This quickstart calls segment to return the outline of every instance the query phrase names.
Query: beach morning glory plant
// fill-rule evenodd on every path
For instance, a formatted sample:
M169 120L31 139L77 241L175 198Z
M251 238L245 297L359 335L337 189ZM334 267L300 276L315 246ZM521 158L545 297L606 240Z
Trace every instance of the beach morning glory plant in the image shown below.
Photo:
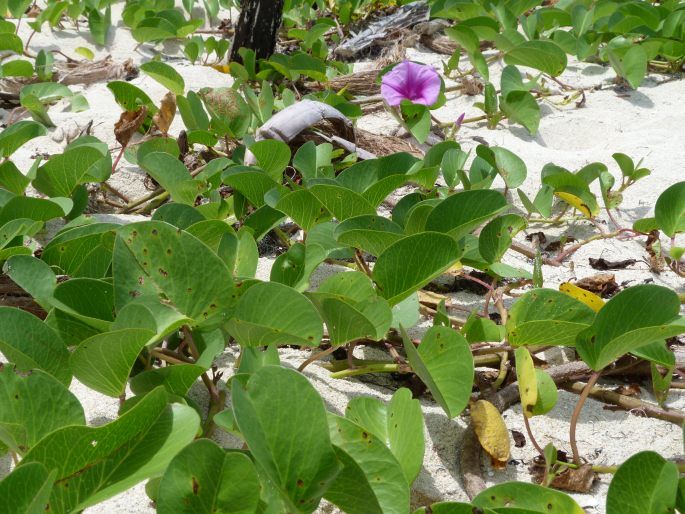
M388 110L420 143L424 143L430 131L431 122L430 109L438 107L442 103L443 95L443 82L437 71L431 66L406 60L396 65L382 76L381 85L381 94Z

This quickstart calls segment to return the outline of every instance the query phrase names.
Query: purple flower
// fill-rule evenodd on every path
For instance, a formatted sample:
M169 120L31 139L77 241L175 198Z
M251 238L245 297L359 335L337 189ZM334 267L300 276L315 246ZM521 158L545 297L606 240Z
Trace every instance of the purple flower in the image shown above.
M437 102L441 88L441 80L436 70L432 66L418 64L405 60L383 76L381 86L381 93L386 103L392 107L398 107L403 100L408 100L413 103L431 106Z

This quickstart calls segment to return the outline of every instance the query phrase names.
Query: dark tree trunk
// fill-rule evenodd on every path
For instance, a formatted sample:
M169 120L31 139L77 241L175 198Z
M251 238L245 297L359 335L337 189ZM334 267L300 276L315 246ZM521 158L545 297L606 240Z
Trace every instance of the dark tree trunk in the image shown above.
M255 51L257 59L266 59L274 53L277 39L277 33L281 23L284 0L242 0L240 16L237 24L230 55L230 60L242 63L242 59L238 53L239 49L245 47Z

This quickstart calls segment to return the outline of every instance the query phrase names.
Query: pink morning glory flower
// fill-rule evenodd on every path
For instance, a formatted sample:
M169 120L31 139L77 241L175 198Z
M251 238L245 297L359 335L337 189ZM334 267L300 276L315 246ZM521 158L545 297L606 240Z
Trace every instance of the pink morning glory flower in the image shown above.
M405 60L383 76L381 86L381 93L386 103L392 107L398 107L403 100L408 100L413 103L431 106L437 102L441 88L441 80L437 72L433 67Z

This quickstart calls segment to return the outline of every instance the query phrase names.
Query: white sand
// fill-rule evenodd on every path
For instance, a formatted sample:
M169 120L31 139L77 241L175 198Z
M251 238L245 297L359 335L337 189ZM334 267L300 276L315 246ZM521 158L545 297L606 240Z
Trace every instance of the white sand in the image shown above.
M685 80L663 83L664 77L650 77L638 91L615 91L612 84L614 74L610 69L571 61L561 80L568 84L581 87L603 86L588 94L585 108L558 108L545 103L539 133L531 138L522 127L504 124L491 131L482 126L464 126L457 137L466 150L476 146L472 136L482 137L492 145L504 146L518 154L528 166L528 179L522 189L533 196L539 186L539 171L549 161L573 171L592 161L604 161L615 174L619 172L610 154L621 151L636 159L642 158L653 174L628 190L618 219L626 226L652 213L657 196L668 186L683 179L682 164L685 160ZM597 464L615 464L648 447L667 457L677 457L683 454L682 430L669 423L606 410L601 403L588 401L577 433L582 454ZM465 421L462 416L450 421L435 403L422 398L426 427L426 451L423 470L414 485L414 500L419 503L443 500L466 500L457 463ZM114 148L113 126L121 112L104 82L84 88L91 109L74 115L63 102L49 109L53 120L63 132L93 121L93 133ZM156 50L145 44L139 48L120 21L107 48L95 48L87 33L76 34L70 30L35 34L31 47L34 51L50 45L72 56L75 47L86 46L96 50L97 58L111 54L116 61L131 57L137 64L152 58ZM393 390L386 377L370 376L358 380L332 381L324 369L314 363L305 371L331 410L341 413L351 398L365 394L388 400ZM574 267L543 268L546 286L553 287L572 277L581 278L596 273L589 266L586 258L602 256L607 259L645 258L643 241L601 241L585 246L570 259ZM542 446L550 441L568 451L568 420L577 397L562 390L557 407L548 415L532 421L533 430ZM188 90L229 85L230 77L207 67L193 66L183 59L177 43L159 46L165 60L183 76ZM92 392L75 381L71 388L83 403L89 424L100 425L116 418L118 401ZM153 513L142 484L124 493L85 511L91 513ZM516 479L530 481L527 465L535 453L529 442L523 449L512 448L513 461L504 472L484 470L490 483ZM637 283L649 278L683 292L683 282L671 273L652 274L644 261L628 269L615 272L617 281ZM146 193L143 172L123 160L111 183L133 198ZM12 157L20 169L28 170L35 152L59 153L64 146L49 136L32 140ZM471 105L480 98L450 94L448 104L435 113L442 121L451 121L464 111L468 117L481 114ZM590 494L576 496L589 513L603 513L608 477L603 477ZM396 126L386 114L363 117L358 126L380 133L388 133ZM131 82L144 90L157 103L167 90L143 73ZM524 432L519 405L504 413L508 428ZM283 362L296 368L307 354L286 349L282 353ZM416 60L439 65L442 56L410 50L408 55ZM453 300L468 307L480 306L481 297L459 293ZM237 350L228 348L219 365L230 375ZM507 262L530 268L531 262L517 254L507 255ZM565 233L587 235L591 229L579 222ZM259 276L266 279L271 262L264 258L260 264ZM670 404L683 408L685 398L672 392ZM200 404L207 405L201 385L192 390ZM121 3L113 5L112 19L120 20ZM169 131L174 135L183 127L179 116ZM228 447L237 443L227 436L217 436ZM494 84L498 83L496 63L492 68ZM7 461L0 463L0 474L9 468ZM370 354L371 350L360 349L357 355ZM648 393L643 393L643 399L653 400ZM317 276L331 271L321 268ZM532 231L548 229L531 227Z

